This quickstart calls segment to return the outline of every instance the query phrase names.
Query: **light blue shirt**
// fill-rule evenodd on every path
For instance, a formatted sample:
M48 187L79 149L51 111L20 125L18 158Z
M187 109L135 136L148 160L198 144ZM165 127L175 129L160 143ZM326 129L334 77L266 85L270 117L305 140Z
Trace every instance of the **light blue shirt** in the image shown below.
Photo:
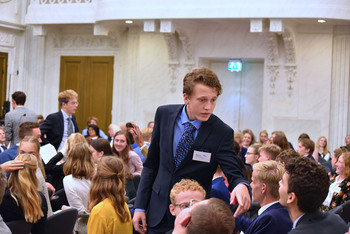
M190 121L186 113L186 105L185 105L182 110L182 111L179 116L178 115L175 121L174 131L173 150L173 155L175 158L176 150L177 146L183 134L184 130L184 125L185 123L190 122L196 129L194 133L194 140L198 134L199 129L201 126L202 122L198 120Z
M303 214L297 218L293 223L292 229L295 229L296 225L300 219L304 214Z
M58 150L61 150L64 146L65 142L69 136L68 135L68 118L71 118L71 116L68 116L67 113L65 113L61 108L61 113L63 114L63 118L64 128L62 140L59 146ZM72 123L73 129L73 133L75 132L75 128L73 122Z

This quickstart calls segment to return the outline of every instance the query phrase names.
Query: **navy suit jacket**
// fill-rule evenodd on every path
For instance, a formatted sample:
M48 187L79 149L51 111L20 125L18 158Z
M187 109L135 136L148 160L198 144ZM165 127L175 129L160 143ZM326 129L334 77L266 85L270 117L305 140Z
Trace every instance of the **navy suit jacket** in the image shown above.
M331 212L322 212L318 210L317 211L309 213L304 214L299 220L296 225L295 229L293 229L288 233L293 234L302 234L306 233L319 234L330 234L328 233L337 234L345 234L348 230L348 226L340 216L335 214Z
M44 145L48 143L51 143L56 149L57 150L62 140L64 131L64 122L63 115L61 111L48 115L44 122L40 125L41 135L42 140ZM79 129L74 115L72 115L72 121L74 125L75 131L75 132L79 132ZM46 134L46 138L44 137Z
M147 219L148 227L153 227L165 223L172 228L174 220L170 214L169 209L170 199L169 197L170 191L174 184L184 178L193 179L199 182L207 192L207 198L211 197L211 187L213 175L216 171L219 163L229 182L229 189L232 190L237 184L242 183L249 184L244 178L233 150L233 130L219 119L219 118L212 114L208 121L203 122L192 147L187 155L176 169L175 165L173 151L173 141L175 120L182 110L184 105L167 105L158 108L155 117L155 124L152 136L152 140L144 166L136 198L135 208L147 210ZM211 157L209 163L192 160L194 150L211 153ZM166 215L167 218L163 219Z
M285 234L289 232L292 228L293 224L291 220L287 210L280 203L276 203L269 207L260 215L259 215L252 223L249 218L243 216L239 216L236 220L236 224L240 226L246 226L245 221L249 225L247 229L243 232L246 234L259 233L263 234L267 233L272 234Z
M224 178L222 177L216 177L212 182L212 197L218 198L224 201L230 206L230 193L224 181Z

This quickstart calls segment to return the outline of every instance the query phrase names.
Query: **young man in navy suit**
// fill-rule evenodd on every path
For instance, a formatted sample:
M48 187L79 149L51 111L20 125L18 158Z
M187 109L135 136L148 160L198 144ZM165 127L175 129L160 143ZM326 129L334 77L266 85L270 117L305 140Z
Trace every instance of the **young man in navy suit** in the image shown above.
M170 213L168 208L170 203L169 194L174 184L185 178L196 180L206 191L208 199L211 195L211 182L218 165L220 165L228 180L232 203L239 203L235 216L248 210L250 206L249 184L244 178L233 150L233 130L213 114L217 99L222 90L221 85L216 75L212 70L203 67L191 70L185 77L183 83L183 96L185 105L172 105L162 106L157 109L151 143L144 166L137 194L135 205L136 210L133 219L134 229L140 233L164 233L173 228L174 218Z
M299 157L287 162L285 166L285 172L281 181L279 191L280 198L279 202L287 208L290 217L293 222L293 229L288 233L292 234L313 233L321 234L336 233L342 234L348 231L348 226L339 216L331 212L321 212L320 207L322 204L328 193L330 182L326 171L323 166L305 157Z
M80 132L74 115L78 106L78 94L73 90L66 90L59 93L58 100L61 107L61 111L48 115L44 122L40 126L42 136L42 140L44 144L50 143L58 150L62 149L66 140L71 134L75 132Z
M292 222L286 209L278 202L279 198L279 182L282 178L284 172L284 168L282 164L276 161L271 160L269 161L261 162L253 165L253 170L251 186L252 190L253 201L259 202L261 207L258 212L258 217L253 221L243 216L236 217L236 228L242 230L245 234L270 233L276 233L280 234L287 233L292 229Z

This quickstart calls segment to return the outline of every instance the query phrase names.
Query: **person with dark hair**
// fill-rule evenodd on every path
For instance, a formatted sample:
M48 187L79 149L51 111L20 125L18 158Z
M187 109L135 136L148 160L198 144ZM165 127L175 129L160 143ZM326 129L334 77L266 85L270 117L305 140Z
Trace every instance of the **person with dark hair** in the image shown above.
M80 132L74 115L79 104L78 101L78 94L73 90L66 90L59 93L58 97L59 105L61 106L61 110L59 112L53 113L47 116L45 120L40 126L41 131L42 135L42 140L44 144L50 143L54 146L56 150L60 150L64 147L65 142L70 135L75 132Z
M287 162L285 166L285 172L281 181L279 191L280 198L279 202L287 208L290 217L293 223L293 228L289 233L294 234L301 233L322 233L326 234L331 233L343 233L347 232L348 228L347 224L339 216L329 212L321 212L319 209L327 195L330 182L326 171L323 166L305 157L299 157Z
M99 131L100 130L97 125L89 125L88 127L88 131L86 136L85 137L88 143L90 144L92 141L97 139L100 138Z
M280 162L281 163L284 165L290 161L291 160L295 158L301 157L299 156L301 155L292 149L288 149L283 151L276 157L276 161Z
M232 129L213 114L217 99L222 91L220 82L216 74L209 68L201 67L193 69L185 75L183 82L183 97L185 105L168 105L159 107L156 112L154 129L152 135L152 140L143 169L140 183L137 192L133 222L136 231L140 233L164 233L173 228L174 220L167 208L170 204L169 193L173 185L184 178L192 179L198 181L207 192L207 197L210 197L211 191L212 178L219 164L228 180L232 203L237 200L239 205L235 213L235 217L248 210L250 206L249 184L243 176L233 149L234 142ZM223 202L227 208L229 207Z
M210 199L199 202L193 205L192 207L185 209L176 217L174 230L173 234L202 234L223 233L228 234L233 233L235 226L235 221L229 208L226 203L219 199L215 198L210 198Z
M309 135L307 133L303 133L299 135L298 140L299 141L301 139L310 139Z
M13 110L9 112L5 115L5 137L6 141L10 141L11 146L13 146L19 142L19 139L17 135L17 130L20 124L27 121L33 122L37 122L37 117L35 112L25 107L24 106L26 99L26 94L21 91L17 91L12 94L12 106Z
M312 155L312 154L314 151L315 145L313 141L309 139L305 138L300 138L299 141L297 151L302 157L310 158L309 159L317 162L317 161Z
M27 136L34 136L39 142L40 143L42 142L40 136L41 138L41 132L39 126L39 125L36 121L34 122L25 122L20 124L18 128L18 138L20 141L26 137ZM19 146L17 145L13 145L13 146L4 151L5 152L0 153L0 164L3 164L10 161L15 159L17 155L18 148Z
M82 130L82 135L87 136L88 134L88 130L90 125L94 125L98 126L98 118L94 116L90 116L89 118L88 116L87 125L89 127ZM99 127L99 131L97 132L97 136L98 135L103 138L106 139L108 139L108 137Z
M272 144L274 144L278 146L283 150L287 150L291 148L286 137L281 135L278 135L274 137L272 141Z
M244 129L242 133L243 135L243 139L242 143L243 147L247 148L251 145L255 143L255 137L251 129Z
M98 139L92 141L90 145L90 150L91 148L93 158L95 163L98 163L102 156L106 155L110 156L114 154L113 153L110 144L107 139L102 138L98 138Z

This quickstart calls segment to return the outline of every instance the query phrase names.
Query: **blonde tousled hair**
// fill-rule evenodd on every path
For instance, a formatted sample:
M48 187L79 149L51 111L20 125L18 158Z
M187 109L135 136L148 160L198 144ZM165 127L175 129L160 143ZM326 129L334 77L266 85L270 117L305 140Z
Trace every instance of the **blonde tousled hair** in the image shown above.
M18 205L20 205L22 208L26 222L35 223L39 220L44 216L43 212L41 208L42 200L40 195L38 191L38 180L36 176L36 172L38 165L38 160L34 155L30 154L19 154L15 160L21 160L24 164L24 168L11 173L8 184L11 195Z

